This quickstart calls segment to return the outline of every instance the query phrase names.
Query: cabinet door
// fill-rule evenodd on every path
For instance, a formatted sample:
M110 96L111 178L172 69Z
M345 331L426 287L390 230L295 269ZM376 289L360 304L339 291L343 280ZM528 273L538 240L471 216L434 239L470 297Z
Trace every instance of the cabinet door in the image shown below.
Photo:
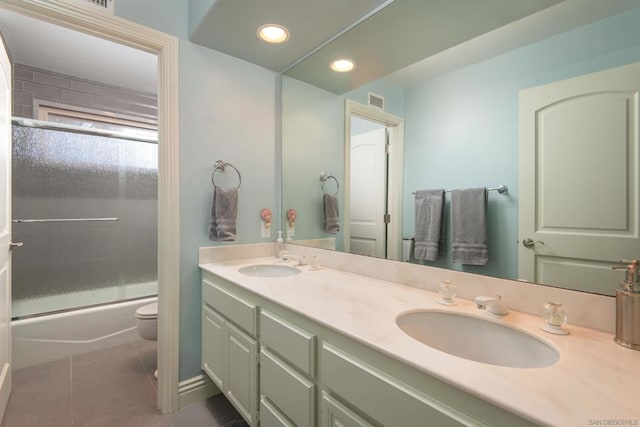
M222 389L223 385L224 371L224 339L225 341L224 328L225 320L211 309L207 306L203 306L202 321L202 368L217 386Z
M251 426L257 426L257 400L258 396L257 385L257 342L228 321L225 326L225 349L226 373L224 381L224 389L226 396Z
M322 427L372 427L372 425L367 422L350 410L327 394L323 392L322 403Z

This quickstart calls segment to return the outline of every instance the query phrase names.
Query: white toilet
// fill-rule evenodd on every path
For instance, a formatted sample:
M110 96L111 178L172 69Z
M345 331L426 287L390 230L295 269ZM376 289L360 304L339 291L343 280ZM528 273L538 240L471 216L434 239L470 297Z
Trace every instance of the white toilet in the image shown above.
M158 335L158 306L157 301L152 303L142 306L137 309L135 314L137 330L142 339L157 341ZM156 369L153 376L158 379L158 370Z
M139 334L143 339L157 341L158 334L158 301L142 306L137 309L135 314L137 330Z

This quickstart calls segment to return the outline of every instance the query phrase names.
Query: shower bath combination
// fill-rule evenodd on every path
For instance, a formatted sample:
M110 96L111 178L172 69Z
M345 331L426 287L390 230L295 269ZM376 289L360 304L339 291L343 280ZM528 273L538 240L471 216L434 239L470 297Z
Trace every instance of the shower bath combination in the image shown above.
M12 255L12 322L15 368L39 363L38 354L45 360L113 345L136 337L136 309L155 300L157 288L157 142L147 138L130 138L100 130L93 130L47 122L13 119L12 197L13 239L25 244Z

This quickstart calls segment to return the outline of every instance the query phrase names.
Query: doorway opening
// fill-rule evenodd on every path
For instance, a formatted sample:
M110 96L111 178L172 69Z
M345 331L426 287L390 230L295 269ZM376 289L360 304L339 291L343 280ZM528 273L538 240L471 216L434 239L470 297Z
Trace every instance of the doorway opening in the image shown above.
M0 9L14 11L23 16L32 17L41 21L54 23L61 28L74 29L83 34L95 36L97 40L110 42L149 53L154 56L154 68L158 73L158 81L153 83L159 94L157 107L158 125L158 159L157 192L161 196L158 200L157 254L158 302L159 319L158 324L158 366L162 375L158 378L157 393L158 408L165 413L178 410L178 353L179 307L179 267L180 254L179 241L179 172L178 85L178 40L174 37L119 18L83 10L59 1L35 3L24 1L0 1ZM127 64L130 69L139 68L131 64ZM1 314L6 314L4 305ZM54 54L58 50L50 49Z

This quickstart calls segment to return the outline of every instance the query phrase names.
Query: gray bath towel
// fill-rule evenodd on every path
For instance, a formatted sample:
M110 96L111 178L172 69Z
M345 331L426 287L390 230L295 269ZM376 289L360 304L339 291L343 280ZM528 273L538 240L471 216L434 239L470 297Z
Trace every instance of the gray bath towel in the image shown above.
M235 241L236 237L236 227L237 207L238 195L237 188L224 188L216 186L214 192L211 208L211 212L209 224L209 240L214 241Z
M420 190L415 193L415 231L414 258L417 260L435 261L442 252L444 247L444 208L445 206L443 189L435 190Z
M339 216L338 199L337 195L329 194L325 193L323 196L323 217L322 228L325 233L330 234L337 234L340 229L339 220Z
M487 218L486 214L487 196L487 188L472 188L474 189L453 190L451 203L452 227L452 261L455 263L475 265L485 265L488 261L487 228Z

